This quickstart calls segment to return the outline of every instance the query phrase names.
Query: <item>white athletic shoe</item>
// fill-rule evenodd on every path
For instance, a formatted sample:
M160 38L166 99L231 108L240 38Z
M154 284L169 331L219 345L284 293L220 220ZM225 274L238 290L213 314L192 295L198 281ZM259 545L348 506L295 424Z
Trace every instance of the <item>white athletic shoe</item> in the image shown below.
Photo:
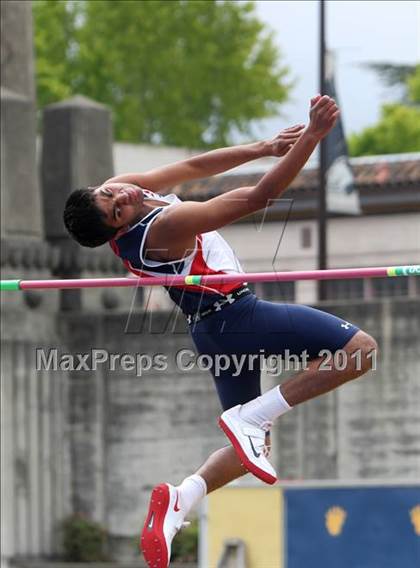
M258 427L242 418L239 411L242 405L238 405L224 412L219 419L219 424L222 429L232 444L242 463L247 470L261 480L269 484L274 484L277 480L276 472L270 463L267 458L268 452L265 444L266 438L266 434L272 425L271 423L267 422Z
M148 512L141 535L140 543L140 547L147 564L149 568L168 568L170 560L172 541L178 531L185 525L190 523L184 523L184 513L180 510L178 492L175 487L169 484L160 484L153 488Z

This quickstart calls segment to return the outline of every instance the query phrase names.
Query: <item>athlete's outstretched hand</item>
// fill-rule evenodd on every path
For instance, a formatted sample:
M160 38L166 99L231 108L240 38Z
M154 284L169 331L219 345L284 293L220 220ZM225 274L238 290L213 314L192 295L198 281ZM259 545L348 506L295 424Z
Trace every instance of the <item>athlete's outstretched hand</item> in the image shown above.
M339 115L339 110L334 99L326 95L322 96L318 95L311 99L310 116L310 122L307 131L319 139L323 138L331 131L335 124Z
M300 137L304 131L305 125L297 124L297 125L287 128L283 130L272 140L267 143L269 147L269 156L284 156L297 141Z

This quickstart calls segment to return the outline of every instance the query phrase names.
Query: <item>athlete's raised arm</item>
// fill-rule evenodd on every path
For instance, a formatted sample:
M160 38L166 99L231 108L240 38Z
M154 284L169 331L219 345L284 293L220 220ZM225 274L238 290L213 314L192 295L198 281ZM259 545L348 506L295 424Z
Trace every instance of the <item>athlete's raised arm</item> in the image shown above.
M261 178L256 186L236 189L202 203L196 202L185 202L175 207L167 208L152 225L147 242L148 249L167 249L168 258L179 257L183 250L188 250L194 243L195 235L220 228L236 220L259 210L269 205L284 192L306 163L320 140L327 135L334 126L339 114L338 108L334 100L327 96L318 96L311 99L310 118L310 123L298 140L283 159ZM171 235L171 243L168 248L168 234Z
M209 177L226 171L247 162L266 156L281 156L285 155L302 134L304 126L300 124L283 130L272 140L217 149L165 166L142 173L128 173L116 176L106 181L105 183L133 183L150 190L159 192L178 184L195 179Z

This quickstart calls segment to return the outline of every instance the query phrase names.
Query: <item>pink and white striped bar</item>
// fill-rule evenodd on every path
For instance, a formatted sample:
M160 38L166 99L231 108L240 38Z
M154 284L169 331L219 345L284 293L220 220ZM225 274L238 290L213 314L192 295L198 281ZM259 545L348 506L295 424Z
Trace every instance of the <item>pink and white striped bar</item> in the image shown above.
M408 265L403 266L360 268L278 272L243 273L225 274L153 277L133 278L129 277L125 278L68 279L54 280L11 280L1 281L1 290L56 289L73 289L150 286L209 286L213 284L293 281L306 280L332 280L364 278L420 276L420 265Z

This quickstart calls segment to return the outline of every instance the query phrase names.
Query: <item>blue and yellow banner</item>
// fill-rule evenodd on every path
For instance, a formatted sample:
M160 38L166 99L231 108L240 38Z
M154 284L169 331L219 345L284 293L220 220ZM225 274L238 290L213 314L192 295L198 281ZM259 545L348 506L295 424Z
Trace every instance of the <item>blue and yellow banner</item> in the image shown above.
M247 568L420 568L420 486L338 486L332 482L331 487L302 485L290 487L244 486L228 486L210 495L208 501L205 560L200 564L200 568L217 568L226 542L239 539L245 544Z
M366 488L289 489L284 490L285 507L287 511L285 536L287 544L286 564L287 568L375 568L414 568L420 565L420 487L370 487Z

